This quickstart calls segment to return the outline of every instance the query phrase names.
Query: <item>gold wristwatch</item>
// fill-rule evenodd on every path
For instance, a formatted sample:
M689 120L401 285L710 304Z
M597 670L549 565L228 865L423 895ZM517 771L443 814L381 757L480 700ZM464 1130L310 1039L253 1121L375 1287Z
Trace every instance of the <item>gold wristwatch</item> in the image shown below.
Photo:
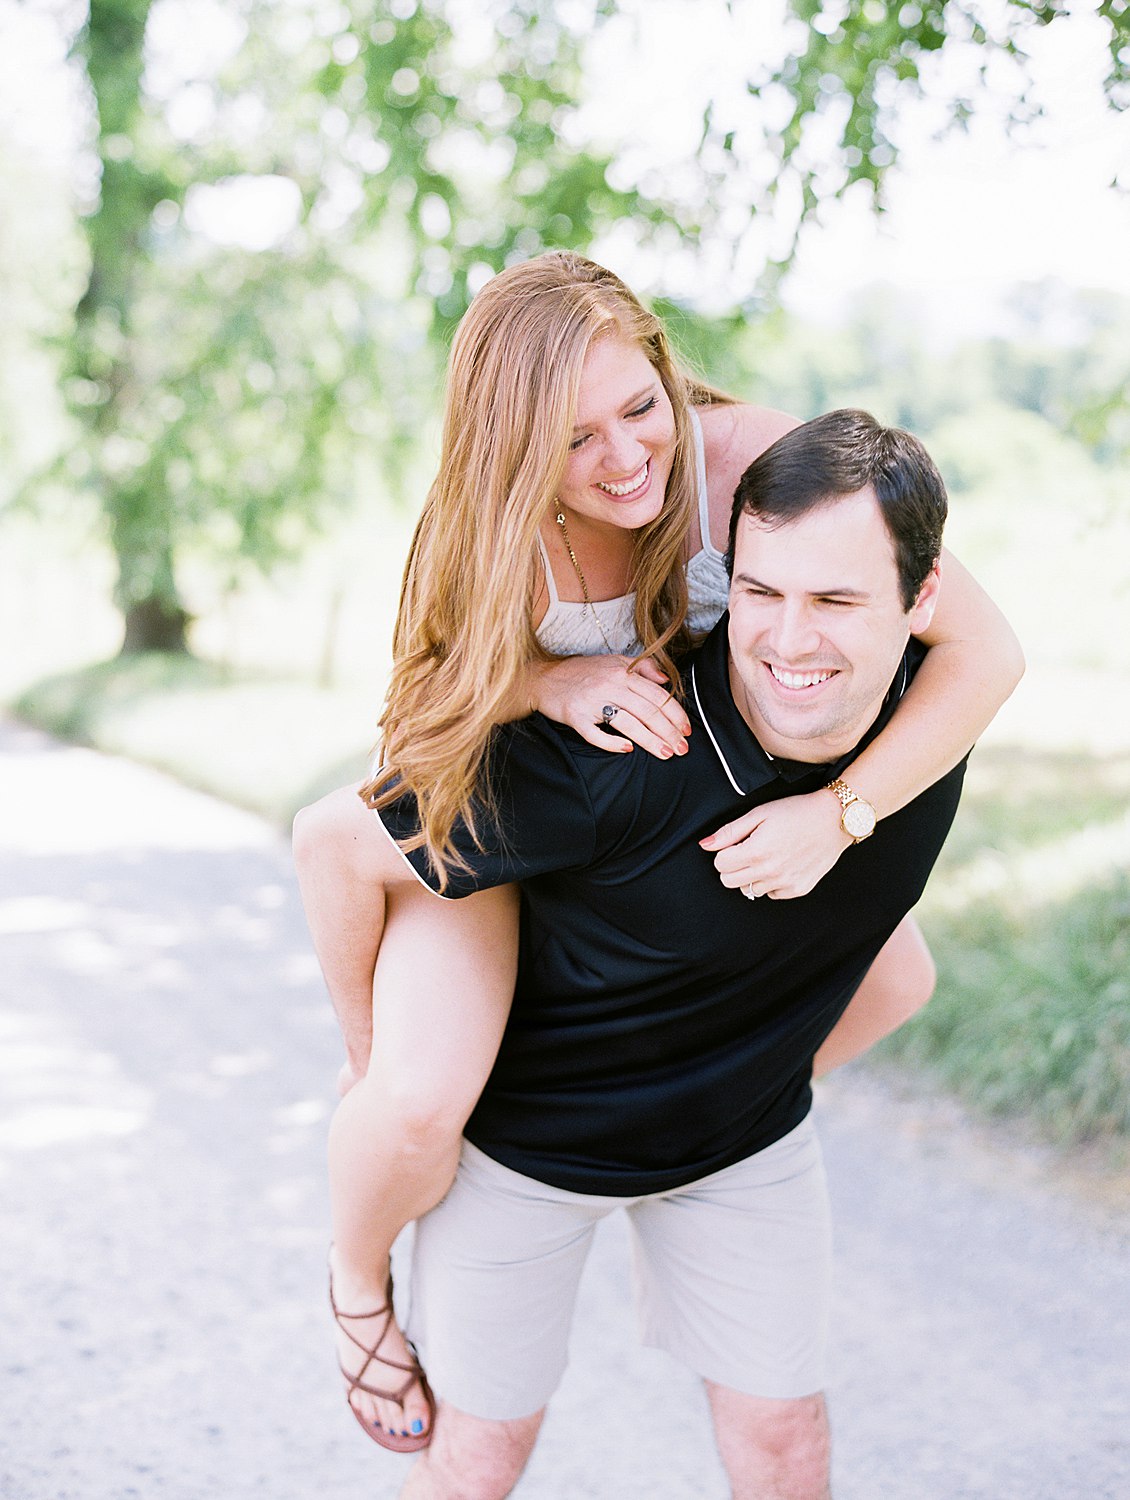
M825 785L825 789L831 791L841 803L840 827L857 844L871 835L876 827L877 815L873 805L861 798L842 779L836 779Z

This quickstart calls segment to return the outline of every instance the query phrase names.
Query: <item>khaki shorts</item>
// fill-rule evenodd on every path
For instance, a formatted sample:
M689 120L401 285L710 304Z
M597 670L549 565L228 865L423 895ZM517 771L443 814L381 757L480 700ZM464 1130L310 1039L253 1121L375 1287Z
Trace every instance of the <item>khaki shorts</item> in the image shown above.
M465 1141L456 1180L446 1198L417 1224L408 1329L437 1393L461 1411L489 1420L509 1420L541 1410L556 1389L566 1368L568 1340L578 1282L599 1220L622 1207L630 1219L637 1310L643 1343L667 1351L706 1379L745 1393L770 1398L799 1398L822 1390L830 1280L830 1217L822 1159L810 1118L781 1140L738 1164L671 1192L632 1198L579 1195L516 1174Z

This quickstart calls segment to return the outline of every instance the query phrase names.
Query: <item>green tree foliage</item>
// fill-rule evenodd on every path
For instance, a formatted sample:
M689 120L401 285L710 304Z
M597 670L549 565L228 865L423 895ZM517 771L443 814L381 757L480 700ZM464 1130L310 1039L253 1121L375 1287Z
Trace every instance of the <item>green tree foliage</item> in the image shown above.
M822 201L839 198L856 184L863 184L875 208L882 211L884 181L898 157L898 120L905 107L922 101L939 76L938 62L960 53L967 64L952 75L963 80L944 95L929 91L940 110L939 129L966 128L989 96L995 95L1012 130L1030 124L1042 111L1032 96L1028 57L1036 31L1065 22L1072 8L1065 0L1008 0L994 6L977 0L787 0L796 25L795 41L783 63L749 79L748 93L780 108L779 127L757 142L776 159L767 183L766 200L779 213L791 213L794 231L785 265L796 247L796 234ZM1110 107L1118 112L1130 105L1130 0L1102 0L1097 9L1109 60L1103 88ZM725 155L732 155L737 145L734 132L708 114L705 136Z
M549 245L585 247L617 220L693 234L741 141L712 111L705 122L698 207L668 201L650 179L647 192L617 185L610 160L585 146L576 127L587 38L616 7L611 0L580 0L569 8L548 0L232 0L222 9L235 38L222 65L192 75L154 41L154 24L178 10L177 0L93 0L76 45L90 83L101 194L85 221L91 276L76 313L67 393L86 434L86 478L102 499L119 565L118 599L126 618L125 650L183 647L188 616L181 589L184 558L206 558L234 583L245 566L270 567L330 508L396 473L421 421L418 392L434 389L446 339L479 284L503 265ZM863 179L878 193L896 153L891 123L904 95L919 92L932 55L965 42L1021 64L1029 28L1056 24L1063 6L1006 0L995 31L972 0L920 0L894 7L877 0L791 0L796 43L777 72L749 78L750 94L784 107L785 126L761 137L777 158L763 207L778 213L792 183L798 224L827 196ZM259 222L234 245L208 230L210 202L266 190ZM1111 35L1110 101L1120 108L1126 91L1126 0L1107 0L1099 9ZM950 112L959 123L973 106L959 97Z

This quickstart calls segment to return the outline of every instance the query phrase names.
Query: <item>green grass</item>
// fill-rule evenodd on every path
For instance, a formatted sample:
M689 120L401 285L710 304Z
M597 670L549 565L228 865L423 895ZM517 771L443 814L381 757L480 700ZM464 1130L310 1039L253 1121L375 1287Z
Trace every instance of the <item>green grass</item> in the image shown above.
M924 1012L884 1044L879 1055L925 1069L984 1112L1025 1117L1062 1144L1130 1135L1130 755L1121 751L1105 756L1000 746L975 752L957 821L917 914L939 965L938 991Z
M978 747L971 759L960 811L938 866L943 878L991 848L1007 859L1037 847L1047 847L1087 827L1108 824L1125 815L1130 806L1130 752L1120 750L1103 756L1077 751L1043 749L1007 744Z
M64 738L152 765L195 787L252 810L287 829L297 808L333 787L364 776L378 705L378 693L357 688L320 689L307 681L237 673L191 656L152 653L104 662L48 678L23 691L11 704L15 714Z
M923 1067L980 1109L993 1114L1022 1115L1036 1122L1049 1137L1064 1143L1130 1135L1130 878L1123 871L1064 900L1018 912L1009 901L980 901L958 914L923 913L923 926L939 965L938 991L924 1013L883 1045L886 1055Z

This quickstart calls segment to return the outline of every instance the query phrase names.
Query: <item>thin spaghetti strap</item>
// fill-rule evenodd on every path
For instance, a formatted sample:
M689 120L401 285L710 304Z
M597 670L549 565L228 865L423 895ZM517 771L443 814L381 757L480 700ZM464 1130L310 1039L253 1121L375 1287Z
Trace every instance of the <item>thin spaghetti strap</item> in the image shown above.
M536 536L541 555L546 585L550 601L551 607L556 606L559 602L558 592L548 551L540 532Z
M691 406L690 411L691 421L695 444L695 471L698 494L698 509L700 530L701 550L711 556L720 557L720 553L711 539L704 442L701 425L697 412Z

